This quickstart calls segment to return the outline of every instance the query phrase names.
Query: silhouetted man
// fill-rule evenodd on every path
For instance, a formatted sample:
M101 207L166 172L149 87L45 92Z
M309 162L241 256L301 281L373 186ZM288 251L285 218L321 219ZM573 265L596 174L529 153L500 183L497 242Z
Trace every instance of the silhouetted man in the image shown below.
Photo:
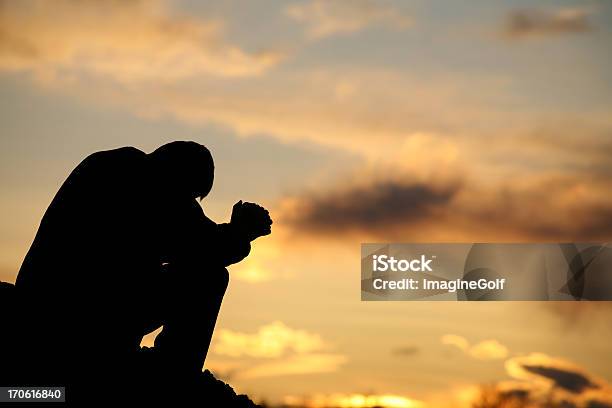
M68 385L67 396L79 398L105 383L128 383L144 375L143 366L160 371L150 377L186 378L201 372L219 309L228 281L227 265L238 262L248 255L251 241L270 232L271 220L266 210L254 204L238 202L234 206L230 223L218 225L206 217L196 199L205 197L211 190L214 177L214 162L207 148L194 142L174 142L162 146L150 154L128 147L92 154L77 167L63 184L44 215L33 243L21 267L15 286L23 314L21 328L22 338L20 359L16 364L24 381L41 384ZM161 326L165 327L156 340L154 348L144 357L138 350L142 336Z

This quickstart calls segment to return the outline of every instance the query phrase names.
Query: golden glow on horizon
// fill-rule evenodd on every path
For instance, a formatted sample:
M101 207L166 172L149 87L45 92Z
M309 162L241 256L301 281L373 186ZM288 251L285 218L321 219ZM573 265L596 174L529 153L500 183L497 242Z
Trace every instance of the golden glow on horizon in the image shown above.
M377 407L394 408L424 408L425 406L422 402L403 396L387 394L379 395L349 394L333 394L331 395L318 395L306 400L296 397L289 396L284 398L284 403L290 406L295 406L311 408L325 408L329 407L348 408L373 408Z

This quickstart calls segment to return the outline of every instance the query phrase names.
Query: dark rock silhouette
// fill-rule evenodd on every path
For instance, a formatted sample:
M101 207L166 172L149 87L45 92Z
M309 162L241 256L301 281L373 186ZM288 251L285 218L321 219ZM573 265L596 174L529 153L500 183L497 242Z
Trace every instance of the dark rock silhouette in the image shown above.
M205 197L211 190L214 177L214 163L208 148L193 142L172 142L148 154L131 147L94 153L76 167L61 187L44 215L34 241L23 262L14 286L3 284L0 288L0 305L11 315L2 321L0 385L66 385L66 401L81 405L89 401L108 402L215 401L216 396L225 401L221 406L249 406L249 402L221 389L202 369L229 277L226 266L241 261L250 253L250 241L271 232L271 220L266 210L256 204L239 202L234 205L230 224L217 224L206 217L196 199ZM163 326L152 348L140 348L141 337Z

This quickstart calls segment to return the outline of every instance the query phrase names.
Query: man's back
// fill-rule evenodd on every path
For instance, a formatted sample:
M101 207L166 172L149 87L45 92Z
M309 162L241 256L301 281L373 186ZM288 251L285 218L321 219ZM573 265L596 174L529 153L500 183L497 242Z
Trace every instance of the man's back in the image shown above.
M122 148L92 154L77 166L63 184L46 211L32 245L25 258L16 281L16 287L22 292L48 293L50 289L65 291L77 281L90 278L93 270L100 270L118 261L116 251L125 252L127 248L121 248L129 237L124 234L128 226L124 223L132 218L131 222L139 222L133 218L135 214L134 201L143 187L140 174L146 154L134 148ZM103 254L112 254L112 259L106 259Z
M58 358L48 362L52 378L62 369L74 376L80 366L107 363L122 357L120 350L126 343L138 347L139 337L136 330L130 328L136 316L131 311L140 299L133 290L143 279L146 241L147 233L143 229L147 215L138 202L147 190L145 172L146 154L134 148L122 148L93 154L80 163L63 184L46 211L32 245L25 258L16 281L16 285L23 320L37 321L36 333L30 333L24 328L25 336L37 341L26 350L36 368L30 366L30 371L45 370L36 359ZM147 262L152 265L154 261L151 257Z

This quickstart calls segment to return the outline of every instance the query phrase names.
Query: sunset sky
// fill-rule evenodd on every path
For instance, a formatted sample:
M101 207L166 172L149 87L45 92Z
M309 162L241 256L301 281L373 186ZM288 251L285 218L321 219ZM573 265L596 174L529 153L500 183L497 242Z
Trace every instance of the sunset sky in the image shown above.
M148 152L171 140L195 140L210 148L216 163L215 187L202 204L207 215L218 222L228 222L232 204L240 199L260 203L272 212L274 234L257 240L248 259L230 268L231 282L223 304L206 367L253 399L316 406L336 404L439 407L464 406L480 384L541 390L557 384L550 374L553 368L582 375L593 386L569 392L567 398L584 407L591 400L612 402L612 307L609 303L561 304L530 302L360 302L360 242L509 242L610 241L612 225L612 2L606 1L507 1L374 1L360 0L222 1L0 1L0 188L0 280L13 282L48 203L71 170L91 152L130 145ZM142 197L144 206L156 197Z

